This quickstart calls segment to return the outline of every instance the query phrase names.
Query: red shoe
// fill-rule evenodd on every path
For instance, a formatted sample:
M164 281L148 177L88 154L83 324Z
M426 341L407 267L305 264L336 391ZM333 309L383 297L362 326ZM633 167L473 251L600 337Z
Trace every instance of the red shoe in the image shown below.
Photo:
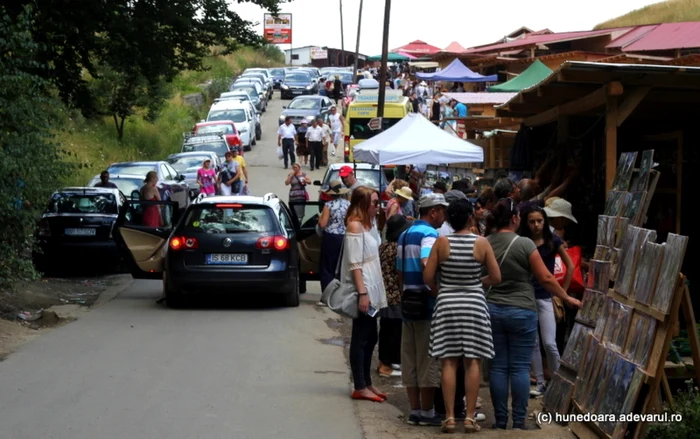
M373 396L366 396L361 393L358 391L354 391L351 396L352 399L359 400L367 400L377 402L381 402L385 401L381 397L377 395Z

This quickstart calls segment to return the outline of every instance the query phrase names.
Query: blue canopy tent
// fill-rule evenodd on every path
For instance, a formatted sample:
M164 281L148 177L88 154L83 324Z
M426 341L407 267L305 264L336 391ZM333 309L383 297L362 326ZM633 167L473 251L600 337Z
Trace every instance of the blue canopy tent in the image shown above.
M433 73L416 73L416 77L421 80L432 81L468 82L498 82L498 75L483 76L472 71L463 64L459 59L456 59L444 69Z

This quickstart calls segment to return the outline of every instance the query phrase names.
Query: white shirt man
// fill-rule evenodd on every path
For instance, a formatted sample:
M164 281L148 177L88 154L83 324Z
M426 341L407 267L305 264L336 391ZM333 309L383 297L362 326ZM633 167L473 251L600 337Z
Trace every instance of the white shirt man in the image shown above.
M333 106L329 115L328 119L333 136L333 148L331 149L331 153L334 157L338 146L339 141L342 134L344 121L342 116L337 113L337 107Z
M310 163L311 169L320 169L320 167L323 163L323 147L322 143L324 135L324 131L322 127L318 126L316 119L312 123L312 127L308 128L305 135L310 149L311 160Z
M308 128L306 133L306 137L309 142L322 142L324 134L324 129L318 125L314 122L312 127Z
M295 127L291 122L291 118L287 117L284 124L280 125L278 132L278 146L282 147L284 156L284 168L287 169L289 165L295 163L295 153L294 148L297 141L297 131Z

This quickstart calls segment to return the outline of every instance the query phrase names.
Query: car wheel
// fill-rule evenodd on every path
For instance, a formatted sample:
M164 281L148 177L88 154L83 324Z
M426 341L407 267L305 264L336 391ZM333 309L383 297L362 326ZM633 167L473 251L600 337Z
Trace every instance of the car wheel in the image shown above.
M169 308L176 309L183 307L184 298L182 293L179 289L175 288L172 284L168 279L167 275L164 271L163 276L163 294L165 298L166 304Z
M261 140L262 134L261 129L259 128L257 129L256 130L256 136L255 134L256 140Z
M298 307L300 303L300 296L299 298L300 290L300 279L301 277L297 270L297 282L294 283L294 288L290 291L284 295L284 306L289 307Z
M244 151L251 151L252 149L252 145L254 144L254 140L251 139L248 144L244 146Z
M252 138L251 142L251 146L255 146L257 143L257 135L255 136L251 136Z
M299 276L299 294L305 294L307 291L307 287L306 282L307 282L305 278L301 276Z

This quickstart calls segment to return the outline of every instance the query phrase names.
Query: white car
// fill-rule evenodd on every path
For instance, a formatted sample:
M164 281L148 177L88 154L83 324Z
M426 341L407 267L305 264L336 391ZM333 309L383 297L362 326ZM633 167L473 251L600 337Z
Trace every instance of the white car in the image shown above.
M230 120L234 122L242 143L246 150L250 150L256 143L256 133L257 115L250 103L233 100L227 100L215 103L211 107L206 121Z

